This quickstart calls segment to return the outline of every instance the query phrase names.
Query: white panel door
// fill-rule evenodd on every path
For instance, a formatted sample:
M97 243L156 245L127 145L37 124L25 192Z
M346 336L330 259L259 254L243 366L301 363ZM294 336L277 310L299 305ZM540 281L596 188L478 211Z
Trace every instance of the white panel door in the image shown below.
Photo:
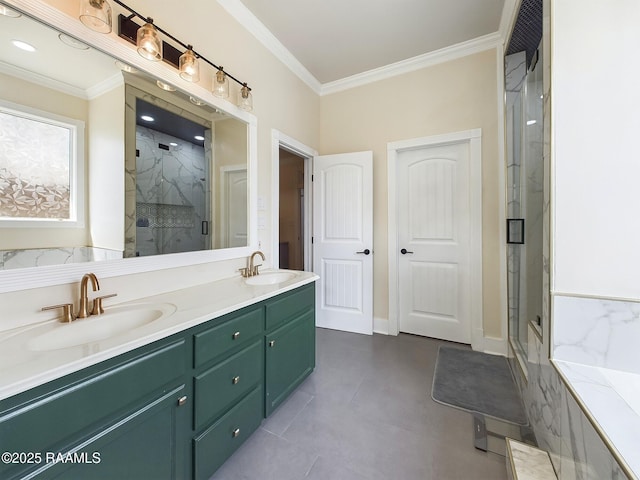
M470 274L469 143L458 143L449 145L427 147L399 152L397 160L398 224L398 247L400 251L398 266L399 329L404 332L470 344L471 337L470 306L471 301Z
M373 229L372 152L362 152L314 157L313 201L314 215L314 271L321 277L316 283L316 322L319 327L369 334L373 333Z
M219 248L238 247L246 246L248 241L247 200L247 169L243 166L227 166L220 169L220 230L217 240L217 244Z

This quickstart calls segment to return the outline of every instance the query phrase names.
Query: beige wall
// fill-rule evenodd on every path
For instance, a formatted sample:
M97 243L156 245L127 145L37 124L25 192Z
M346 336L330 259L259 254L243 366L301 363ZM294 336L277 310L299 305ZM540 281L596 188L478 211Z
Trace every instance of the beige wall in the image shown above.
M387 216L387 142L478 128L482 128L483 192L483 307L485 336L501 338L502 308L500 304L500 283L499 202L505 201L500 196L500 170L498 150L497 56L494 49L392 78L324 97L321 103L320 154L328 154L367 150L373 150L374 168L374 317L388 319Z
M89 221L91 236L90 245L120 251L124 251L124 184L123 180L125 143L124 142L125 120L125 89L123 84L89 101L89 117L90 123L88 131L89 143L88 149L89 153L87 174L89 178L87 194L89 201Z
M87 158L88 102L82 99L43 87L6 74L0 74L0 98L18 104L84 122L85 126L85 150L84 157ZM81 246L89 245L89 236L87 228L57 228L49 227L45 229L23 228L3 228L0 237L0 250ZM86 226L87 198L85 194L85 224ZM85 186L87 178L87 172L85 167ZM42 235L43 230L47 233Z

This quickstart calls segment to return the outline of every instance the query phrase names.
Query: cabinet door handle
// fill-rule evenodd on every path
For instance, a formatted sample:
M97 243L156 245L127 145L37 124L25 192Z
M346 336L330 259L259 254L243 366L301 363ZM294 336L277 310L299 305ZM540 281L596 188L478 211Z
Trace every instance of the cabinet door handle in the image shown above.
M234 340L238 338L239 338L240 334L240 332L239 331L235 332L232 336L233 341Z
M269 347L274 347L275 345L275 340L271 340L270 342L269 340Z
M232 384L234 384L234 385L239 383L240 379L240 377L238 376L234 376L232 379Z
M187 396L183 396L178 399L178 406L182 406L186 404L187 402Z
M232 437L238 437L240 433L240 429L238 428L237 428L232 431Z

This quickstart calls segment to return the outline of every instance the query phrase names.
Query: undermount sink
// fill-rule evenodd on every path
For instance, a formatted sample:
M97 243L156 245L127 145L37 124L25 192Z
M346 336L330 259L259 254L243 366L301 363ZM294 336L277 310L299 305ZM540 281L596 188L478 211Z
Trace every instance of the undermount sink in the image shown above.
M273 285L284 282L293 278L297 275L293 272L279 271L274 271L272 272L263 272L259 274L245 279L245 283L249 285Z
M61 349L101 341L119 335L173 314L177 310L174 304L166 303L162 304L138 304L107 308L104 314L93 316L83 319L78 319L68 324L56 323L51 329L28 341L27 347L33 351L44 351Z

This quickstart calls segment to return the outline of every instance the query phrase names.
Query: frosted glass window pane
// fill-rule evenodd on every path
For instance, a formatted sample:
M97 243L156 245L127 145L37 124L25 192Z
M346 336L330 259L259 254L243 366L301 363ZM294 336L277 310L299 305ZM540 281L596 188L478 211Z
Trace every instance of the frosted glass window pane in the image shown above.
M70 219L70 203L71 179L70 174L72 133L69 128L0 111L0 218L17 220L22 219L53 219L66 220Z

